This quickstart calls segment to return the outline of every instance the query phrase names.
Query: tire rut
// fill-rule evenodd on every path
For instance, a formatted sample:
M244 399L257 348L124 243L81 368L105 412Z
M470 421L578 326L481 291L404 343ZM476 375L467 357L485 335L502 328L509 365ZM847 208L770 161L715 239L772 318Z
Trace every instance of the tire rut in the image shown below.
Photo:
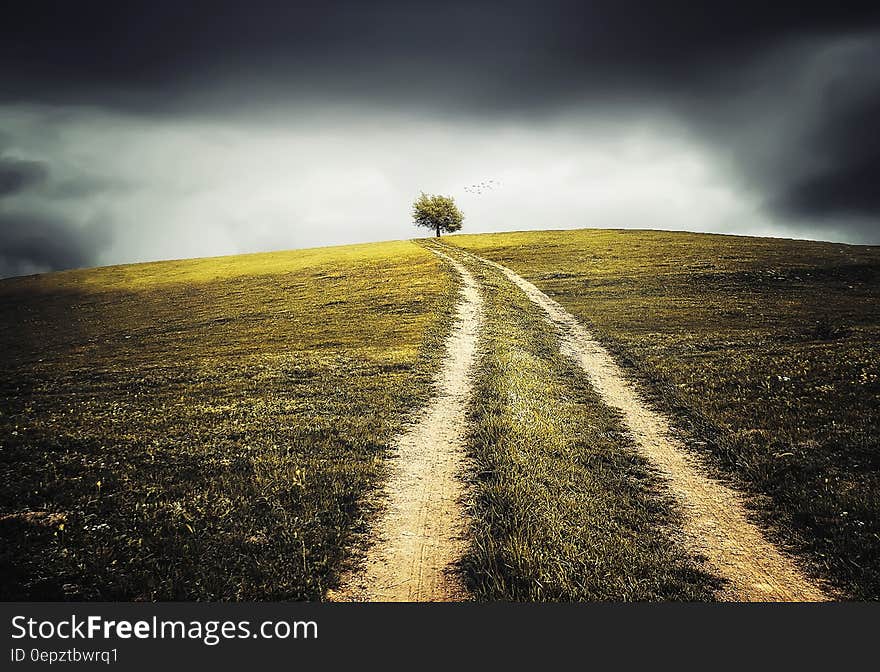
M396 454L386 488L386 504L362 568L346 577L339 591L328 592L327 598L332 601L410 602L461 601L469 598L456 566L466 551L466 524L461 501L465 489L461 477L466 453L467 411L472 392L472 374L476 359L478 336L482 320L482 300L477 282L462 264L440 251L430 249L458 272L462 279L461 295L456 311L456 321L445 345L446 353L436 383L436 395L413 419L411 425L395 438L393 445Z
M605 403L621 412L624 422L642 452L661 473L683 508L685 534L692 551L705 557L710 569L726 580L727 586L718 597L729 601L823 601L834 599L825 589L802 572L791 557L767 540L759 528L749 520L742 495L707 474L697 460L671 432L669 420L649 406L606 349L566 310L534 285L503 265L457 249L456 254L496 268L545 312L560 334L560 351L573 359L585 372Z

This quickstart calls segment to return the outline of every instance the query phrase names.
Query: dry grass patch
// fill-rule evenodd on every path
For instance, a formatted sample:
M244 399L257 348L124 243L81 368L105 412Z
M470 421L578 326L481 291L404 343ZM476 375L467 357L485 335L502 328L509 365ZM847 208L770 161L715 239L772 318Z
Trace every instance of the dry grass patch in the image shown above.
M527 278L582 320L653 393L654 403L674 416L692 448L711 458L721 473L756 495L755 508L769 522L780 540L807 554L818 574L829 576L853 598L880 598L880 314L880 248L814 242L650 231L578 230L529 232L453 237L448 241L506 265Z
M0 282L0 565L2 599L221 600L318 599L334 583L354 535L369 516L368 496L383 477L387 444L408 412L425 402L455 289L446 272L431 254L408 242L145 264L69 272Z

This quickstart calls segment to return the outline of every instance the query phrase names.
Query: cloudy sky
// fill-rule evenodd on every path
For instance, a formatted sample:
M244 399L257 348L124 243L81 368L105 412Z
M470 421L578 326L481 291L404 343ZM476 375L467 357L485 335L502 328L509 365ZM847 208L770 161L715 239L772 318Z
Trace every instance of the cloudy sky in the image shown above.
M418 0L330 2L34 2L4 9L0 45L0 276L83 266L413 237L409 206L420 190L453 195L465 213L467 232L536 228L617 227L678 229L880 243L880 11L761 2L422 2ZM499 187L473 195L464 186L493 178Z

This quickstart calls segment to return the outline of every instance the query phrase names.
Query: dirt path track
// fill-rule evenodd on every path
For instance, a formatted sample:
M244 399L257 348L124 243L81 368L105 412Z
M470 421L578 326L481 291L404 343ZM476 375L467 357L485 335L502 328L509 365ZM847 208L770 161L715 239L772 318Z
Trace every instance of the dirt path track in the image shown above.
M327 596L330 600L384 602L407 601L458 601L468 598L454 565L464 554L466 528L460 502L463 490L460 474L465 454L466 414L471 392L471 373L476 359L477 337L481 322L482 302L477 282L460 263L441 252L432 249L462 276L463 284L454 327L446 343L446 353L437 383L437 394L414 419L413 424L395 440L396 455L387 487L386 509L375 533L376 540L369 550L362 571L348 577L341 590Z
M671 435L668 421L648 406L610 355L572 315L532 284L504 266L465 252L460 252L478 263L488 264L498 269L544 311L560 331L562 352L576 361L588 375L594 387L608 405L620 411L639 448L661 472L684 509L687 536L694 550L707 558L711 569L728 581L728 587L721 599L744 601L821 601L830 599L823 589L804 575L790 558L767 540L759 529L749 520L740 495L708 475L681 443Z

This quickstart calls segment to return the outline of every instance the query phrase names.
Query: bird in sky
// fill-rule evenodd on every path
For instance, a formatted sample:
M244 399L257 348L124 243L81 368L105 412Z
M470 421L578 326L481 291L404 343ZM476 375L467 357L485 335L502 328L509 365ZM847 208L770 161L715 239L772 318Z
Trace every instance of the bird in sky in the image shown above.
M464 192L481 195L484 191L489 191L501 186L501 182L493 178L491 178L485 181L472 184L464 187Z

